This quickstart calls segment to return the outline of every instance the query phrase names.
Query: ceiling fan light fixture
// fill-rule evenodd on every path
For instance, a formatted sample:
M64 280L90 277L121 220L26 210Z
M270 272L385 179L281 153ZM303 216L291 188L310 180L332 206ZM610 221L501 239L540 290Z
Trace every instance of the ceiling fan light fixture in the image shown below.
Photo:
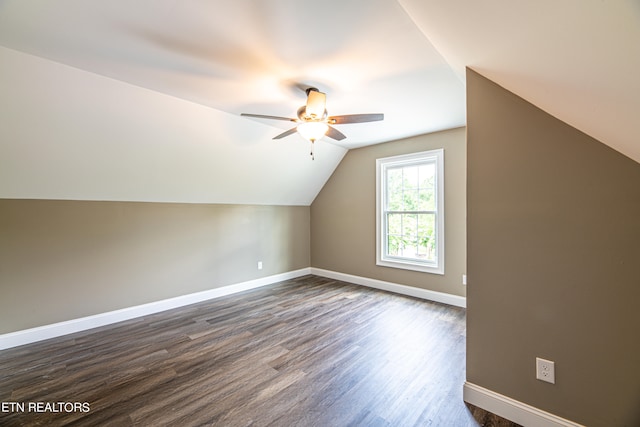
M329 128L327 124L323 122L305 122L297 125L297 131L306 139L312 142L317 141L325 135Z

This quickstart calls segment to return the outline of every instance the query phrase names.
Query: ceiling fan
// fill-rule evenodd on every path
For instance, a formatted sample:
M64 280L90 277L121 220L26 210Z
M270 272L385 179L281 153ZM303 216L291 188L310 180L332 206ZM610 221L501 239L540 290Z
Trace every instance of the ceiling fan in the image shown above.
M379 113L365 114L357 114L329 116L326 109L326 94L314 87L310 87L305 90L307 97L306 105L301 106L297 112L297 118L290 118L277 116L241 113L241 116L266 119L281 120L298 123L298 125L274 137L273 139L280 139L298 132L303 137L311 142L311 155L313 158L313 143L324 136L326 136L339 142L347 137L331 125L362 123L384 120L384 114Z

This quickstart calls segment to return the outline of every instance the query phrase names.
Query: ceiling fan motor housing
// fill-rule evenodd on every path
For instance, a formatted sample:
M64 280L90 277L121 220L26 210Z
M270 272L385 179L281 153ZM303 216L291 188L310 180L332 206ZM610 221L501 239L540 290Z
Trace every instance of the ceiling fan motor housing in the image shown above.
M305 122L310 121L324 121L327 117L328 114L326 108L324 111L321 117L319 117L314 114L307 114L307 109L306 105L302 105L297 111L297 116L300 120Z

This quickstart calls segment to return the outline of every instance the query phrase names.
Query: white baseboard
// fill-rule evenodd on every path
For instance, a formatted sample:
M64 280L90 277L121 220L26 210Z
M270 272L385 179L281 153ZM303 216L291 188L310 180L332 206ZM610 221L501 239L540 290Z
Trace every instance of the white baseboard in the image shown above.
M439 292L362 277L314 268L302 269L235 284L213 289L131 307L28 329L0 335L0 350L6 349L95 328L200 302L260 287L309 274L314 274L320 276L401 294L461 307L466 307L466 298Z
M135 318L224 296L311 274L310 268L297 270L248 281L205 291L189 294L154 302L89 316L0 335L0 350L6 349L78 332Z
M465 297L403 285L364 277L346 274L312 267L311 274L378 289L428 300L447 304L460 307L466 307L466 299Z
M465 382L463 389L463 396L465 401L476 406L526 427L585 427L580 424L562 418L495 392L469 382Z

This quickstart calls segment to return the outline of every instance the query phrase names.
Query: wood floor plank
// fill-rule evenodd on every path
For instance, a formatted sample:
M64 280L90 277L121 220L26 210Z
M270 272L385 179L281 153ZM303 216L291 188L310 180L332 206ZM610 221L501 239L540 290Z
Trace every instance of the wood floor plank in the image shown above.
M194 426L475 426L515 427L514 424L467 404L462 401L465 355L465 310L315 276L308 276L100 328L0 352L0 400L7 402L88 402L90 412L0 412L0 425L159 426L167 425Z

